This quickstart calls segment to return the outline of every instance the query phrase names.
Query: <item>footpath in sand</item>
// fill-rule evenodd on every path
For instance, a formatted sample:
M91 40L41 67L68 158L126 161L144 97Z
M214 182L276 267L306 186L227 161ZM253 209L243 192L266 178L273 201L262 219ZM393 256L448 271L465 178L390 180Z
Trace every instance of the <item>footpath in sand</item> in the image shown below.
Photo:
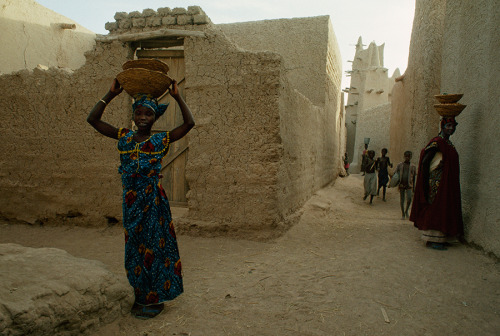
M304 206L301 221L282 237L272 242L257 242L224 238L178 237L184 273L185 293L166 306L166 310L155 319L143 321L127 315L90 333L97 335L324 335L500 335L500 268L496 260L479 251L463 245L452 246L446 251L429 250L420 239L418 232L408 220L401 220L398 191L389 189L387 203L375 197L373 206L362 200L362 178L359 174L337 179L334 185L321 190ZM32 247L55 247L63 249L77 257L100 260L126 281L123 268L123 237L121 228L41 227L4 224L0 226L0 243L10 242Z

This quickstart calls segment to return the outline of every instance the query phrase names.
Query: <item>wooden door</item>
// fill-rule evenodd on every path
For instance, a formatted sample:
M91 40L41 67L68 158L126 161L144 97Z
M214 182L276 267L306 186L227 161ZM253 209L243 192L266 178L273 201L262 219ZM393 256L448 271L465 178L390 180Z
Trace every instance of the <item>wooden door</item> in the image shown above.
M185 137L171 144L168 154L163 158L162 167L162 185L172 206L187 206L186 194L189 189L185 176L185 169L188 156L188 138ZM137 50L137 58L153 58L158 59L166 63L169 67L168 75L179 83L178 84L180 95L184 98L185 69L184 60L184 53L181 47L170 50ZM160 103L169 103L168 109L162 117L158 119L153 128L153 133L169 131L182 124L183 120L178 104L169 94L160 99Z

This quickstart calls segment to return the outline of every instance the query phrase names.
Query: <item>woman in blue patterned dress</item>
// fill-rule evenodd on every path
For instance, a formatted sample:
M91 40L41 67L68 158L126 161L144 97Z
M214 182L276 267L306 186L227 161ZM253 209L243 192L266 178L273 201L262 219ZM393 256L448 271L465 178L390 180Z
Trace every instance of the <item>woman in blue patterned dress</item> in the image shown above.
M125 233L125 266L129 282L134 289L135 297L132 314L139 318L150 318L159 314L163 309L163 302L174 299L183 292L181 264L168 200L160 182L161 160L167 154L170 144L184 137L194 125L194 120L189 108L179 94L177 83L173 81L170 93L179 105L184 123L170 132L163 132L151 135L153 123L166 111L167 105L158 104L156 100L145 95L137 96L133 105L133 116L137 131L132 131L125 128L117 128L101 120L105 108L113 98L120 94L123 89L115 78L109 91L92 109L87 120L101 134L117 140L121 164L119 168L122 177L123 191L123 222Z

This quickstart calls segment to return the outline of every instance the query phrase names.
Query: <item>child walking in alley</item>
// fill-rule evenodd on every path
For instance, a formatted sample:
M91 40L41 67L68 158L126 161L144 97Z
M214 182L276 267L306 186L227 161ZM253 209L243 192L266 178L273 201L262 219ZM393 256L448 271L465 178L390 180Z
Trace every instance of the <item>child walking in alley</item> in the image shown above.
M364 188L364 195L363 200L366 200L369 195L370 197L370 204L372 204L373 198L377 193L377 177L375 173L376 169L376 162L374 159L375 153L372 149L367 152L367 157L365 161L366 165L365 165Z
M346 172L346 175L349 176L349 174L348 170L350 165L349 162L348 155L346 152L343 158L344 167Z
M389 176L388 169L389 165L392 169L393 166L391 162L389 157L386 156L388 151L385 147L381 151L382 156L381 157L377 159L376 164L378 171L378 185L377 196L378 196L381 188L383 188L383 201L386 201L386 192L387 184L389 181Z
M402 220L409 218L408 210L409 210L412 200L412 195L415 185L416 169L415 165L411 164L412 152L407 150L404 154L404 162L400 162L397 166L394 175L398 174L399 178L399 184L398 186L400 194L400 203L402 214ZM406 205L404 204L406 199Z

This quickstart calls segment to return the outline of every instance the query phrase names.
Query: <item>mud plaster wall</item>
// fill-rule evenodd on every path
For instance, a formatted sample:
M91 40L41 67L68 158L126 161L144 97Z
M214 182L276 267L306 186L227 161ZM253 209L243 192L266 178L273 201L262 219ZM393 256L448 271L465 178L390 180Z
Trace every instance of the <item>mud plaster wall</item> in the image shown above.
M412 162L416 164L418 160L420 149L413 146L409 149L408 134L410 127L410 118L406 117L405 112L408 103L409 103L406 90L409 84L407 79L404 83L400 81L396 82L392 90L390 125L389 133L390 139L390 146L389 151L391 152L391 156L395 162L400 162L397 160L402 160L404 152L411 149L413 153Z
M0 73L9 73L23 69L31 70L39 64L49 67L58 67L76 69L85 63L84 52L93 48L95 34L81 26L74 21L48 9L31 0L2 0L0 8L0 42L4 47L0 49ZM61 29L60 23L75 24L76 29Z
M280 54L244 51L228 41L222 32L209 34L209 39L186 38L186 98L193 111L197 124L191 135L187 177L191 187L189 197L189 227L205 225L216 231L232 230L244 233L252 231L255 237L275 235L290 225L298 209L317 189L335 178L339 153L336 129L341 121L337 114L330 115L331 111L338 112L339 83L328 81L323 92L328 108L314 106L309 99L292 90ZM2 152L6 153L0 181L0 187L4 192L0 200L0 208L4 217L42 223L59 218L73 222L96 224L121 218L121 184L117 173L118 159L115 141L99 135L84 120L92 107L107 91L122 63L132 57L129 46L121 43L99 44L87 56L87 64L74 72L58 69L27 71L0 77L0 85L7 98L2 101L0 107L14 113L2 116L3 123L14 126L2 135ZM130 102L127 95L122 95L109 104L102 119L116 126L129 126ZM302 124L290 122L292 117L284 112L283 105L309 123L301 134ZM297 164L297 169L286 162L296 144L302 145L293 158ZM325 61L324 65L338 74L342 71L335 64ZM291 185L282 185L285 176L293 176ZM302 190L296 183L301 177L308 188ZM329 129L323 135L317 136L318 129ZM312 151L303 144L314 147Z
M443 39L443 32L446 0L417 0L416 5L409 52L408 66L404 74L404 79L394 90L392 96L393 105L391 119L391 146L389 150L395 158L402 158L404 151L409 150L413 152L414 161L418 160L419 153L431 138L437 135L439 131L439 117L433 106L436 102L434 95L440 92L441 63L442 59L441 55Z
M290 204L302 204L312 193L332 180L337 174L344 148L340 139L344 137L345 129L341 105L340 89L341 73L341 58L335 34L328 16L274 20L218 25L229 38L242 48L254 51L273 51L283 56L283 64L289 85L298 92L283 92L281 127L285 152L285 166L293 170L286 174L291 181L283 181L283 185L294 185L293 192L300 201L291 201L290 197L285 197ZM309 168L298 169L295 165L296 156L286 157L296 150L300 151L304 143L296 140L304 136L308 147L302 148L311 154L314 161ZM288 130L297 129L298 125L319 125L321 131L314 137L307 133L300 135L289 136ZM304 107L303 98L295 98L299 93L319 108L312 114L304 113L310 108ZM310 161L305 151L297 157ZM293 103L286 97L293 97ZM313 135L315 128L311 128Z
M186 76L186 97L195 116L197 125L190 134L190 150L186 173L190 189L187 196L189 204L188 220L189 230L232 231L242 233L250 233L255 237L267 237L278 234L289 226L297 210L311 194L311 190L334 178L335 171L331 163L327 178L321 175L325 175L324 156L335 156L324 152L326 144L316 147L322 138L313 139L324 119L320 115L326 111L314 105L305 97L293 89L287 78L283 57L273 52L254 52L243 50L227 39L224 33L216 27L211 31L207 31L208 39L192 38L186 39L185 46ZM306 189L300 189L303 183L300 179L317 179ZM304 119L307 124L301 133L297 128ZM284 185L284 176L290 177ZM293 120L298 114L302 119ZM296 165L297 169L291 169L290 165ZM289 162L292 153L294 162ZM312 154L311 147L316 148Z
M279 134L279 111L278 102L280 83L281 58L275 53L252 53L239 50L225 38L221 31L214 29L208 33L208 39L192 38L185 40L186 85L185 91L186 97L195 117L196 126L189 135L190 152L186 170L186 177L190 186L188 195L190 225L205 229L239 231L253 231L275 225L280 221L277 209L277 178L282 150Z
M116 141L101 136L86 123L86 118L91 108L108 90L113 78L130 55L128 47L119 43L103 45L99 44L86 54L87 64L76 71L52 68L46 71L38 69L32 71L24 70L12 74L0 76L0 89L3 95L0 101L1 121L5 127L0 134L0 151L2 155L0 173L0 209L2 216L32 223L60 217L69 220L97 224L107 222L107 218L121 218L121 184L117 170L119 159L116 148ZM125 94L113 100L105 112L103 119L115 125L129 126L129 116L130 104Z
M326 123L326 132L323 136L327 137L326 142L332 146L327 148L326 155L330 156L325 162L326 166L332 165L334 174L333 179L335 179L340 171L343 171L343 156L345 152L346 146L345 142L346 136L344 99L341 86L342 69L340 52L334 31L330 20L328 20L327 58L326 65L326 88L325 101L326 119L321 121ZM332 128L328 118L334 118L334 126ZM325 176L329 176L330 171L325 171ZM333 137L333 142L330 142L330 137ZM334 161L331 162L332 157Z
M411 150L415 153L413 161L417 164L419 153L429 140L439 132L439 116L432 107L435 102L434 95L440 92L457 93L465 93L460 102L468 106L457 119L459 124L456 132L451 138L460 155L462 199L462 207L467 240L480 246L496 255L500 255L499 228L500 217L497 202L499 191L499 175L495 166L498 155L496 140L499 135L498 126L499 86L498 73L500 68L498 56L500 50L498 38L499 9L495 1L432 1L418 0L416 4L416 9L410 48L409 64L403 81L396 84L393 90L393 103L391 121L391 145L392 153L402 157L404 150Z
M313 105L308 99L295 89L288 89L285 85L280 96L281 135L284 150L279 178L279 204L282 213L290 215L299 208L319 189L334 180L338 175L340 168L340 145L337 130L337 120L334 114L327 109Z
M500 81L498 77L500 70L500 25L500 11L497 0L484 0L474 1L460 0L458 1L447 1L445 25L443 39L443 57L441 75L441 92L464 93L464 97L459 101L468 107L456 118L459 124L452 140L460 154L462 199L462 205L468 240L500 256L500 207L498 207L498 198L500 194L500 174L498 168L500 157L497 143L500 136L500 111Z
M358 118L356 136L356 142L357 146L356 151L360 156L364 148L364 138L366 137L370 138L369 149L375 151L375 157L381 156L381 148L388 148L390 143L390 136L389 136L391 104L389 103L376 106L363 111L363 118ZM392 152L387 155L392 158ZM360 162L360 158L358 158L358 162Z
M347 133L346 120L345 101L345 97L343 93L341 93L340 109L339 128L341 131L338 133L340 146L340 154L341 166L341 170L344 168L343 159L344 156L347 151Z
M254 51L270 51L278 53L283 57L285 70L292 87L301 92L315 104L321 106L325 104L325 85L328 75L340 77L340 73L327 74L325 70L328 55L327 55L329 44L333 44L333 50L338 50L335 34L329 34L329 17L324 15L319 17L270 20L218 25L228 37L243 49ZM340 60L340 53L334 51L331 56L339 58L332 61L337 64Z

